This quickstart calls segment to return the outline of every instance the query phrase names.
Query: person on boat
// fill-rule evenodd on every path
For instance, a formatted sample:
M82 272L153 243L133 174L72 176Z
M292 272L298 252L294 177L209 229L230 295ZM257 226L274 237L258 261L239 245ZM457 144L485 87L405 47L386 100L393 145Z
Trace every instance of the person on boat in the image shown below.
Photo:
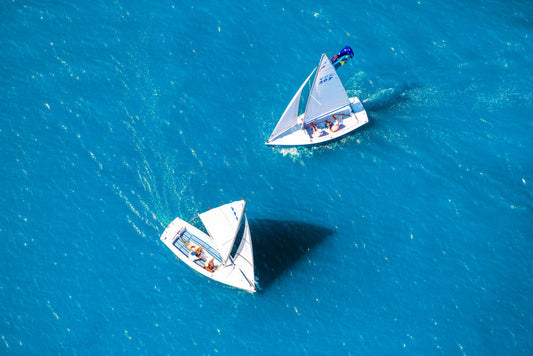
M335 121L334 124L333 123L331 127L329 127L332 132L335 132L339 130L340 126L340 124L337 118L336 119L336 115L332 115L332 117L333 117Z
M196 247L198 248L193 248L192 251L192 253L198 257L199 259L202 253L203 247L201 246Z
M202 246L197 246L193 244L189 244L189 243L184 241L185 246L191 251L191 254L196 255L199 259L202 252L203 248Z
M211 258L211 260L205 262L204 267L207 271L212 272L215 270L214 259L215 258Z
M335 132L339 130L340 126L340 124L335 115L332 115L335 121L335 123L329 122L331 121L326 120L326 125L329 129L331 132Z
M319 129L314 122L311 122L310 124L313 131L312 137L317 137L321 136L322 132L322 129Z

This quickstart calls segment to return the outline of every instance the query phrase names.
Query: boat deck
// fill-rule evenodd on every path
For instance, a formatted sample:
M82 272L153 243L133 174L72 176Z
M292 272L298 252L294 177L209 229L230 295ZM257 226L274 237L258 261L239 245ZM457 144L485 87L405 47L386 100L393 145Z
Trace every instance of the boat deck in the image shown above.
M180 252L199 266L204 267L205 260L203 257L207 254L214 258L218 263L223 263L222 258L218 252L210 245L193 234L188 231L186 231L181 234L178 234L173 244ZM188 245L193 244L196 246L202 246L203 251L199 258L191 253L192 251L186 246L186 242Z
M335 132L340 132L345 128L344 124L340 123L338 131L332 132L327 126L325 120L314 124L323 131L321 133L315 137L313 136L313 132L312 128L310 124L304 127L310 139L322 137L330 135L331 136L338 136L333 134L337 133ZM332 121L331 118L330 121Z

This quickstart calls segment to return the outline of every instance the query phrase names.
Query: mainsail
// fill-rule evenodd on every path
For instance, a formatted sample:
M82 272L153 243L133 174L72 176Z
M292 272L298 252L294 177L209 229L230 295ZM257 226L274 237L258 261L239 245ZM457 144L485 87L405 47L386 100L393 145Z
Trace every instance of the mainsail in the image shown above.
M303 90L305 86L315 71L315 68L301 86L287 107L271 135L269 141L273 139L297 124L298 111L300 99Z
M218 250L224 262L227 260L232 250L233 245L240 226L244 211L245 205L245 200L231 203L215 208L203 213L199 214L199 216L208 232L215 242Z
M304 126L322 115L327 114L343 107L348 106L350 102L346 92L338 76L334 67L331 62L325 54L323 54L311 89L305 112Z

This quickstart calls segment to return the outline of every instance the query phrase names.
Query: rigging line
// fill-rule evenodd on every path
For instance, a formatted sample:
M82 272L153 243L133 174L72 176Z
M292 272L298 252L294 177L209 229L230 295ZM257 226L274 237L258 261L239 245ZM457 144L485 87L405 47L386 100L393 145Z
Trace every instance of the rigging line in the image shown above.
M254 286L253 285L246 276L243 271L239 269L239 270L245 279L249 284L250 286Z
M314 99L320 106L321 104L321 102L317 100L314 96L310 94L310 97Z
M240 254L237 254L239 255L235 257L235 258L239 257L246 261L249 265L253 267L254 266L253 263L251 263L248 259L244 257Z

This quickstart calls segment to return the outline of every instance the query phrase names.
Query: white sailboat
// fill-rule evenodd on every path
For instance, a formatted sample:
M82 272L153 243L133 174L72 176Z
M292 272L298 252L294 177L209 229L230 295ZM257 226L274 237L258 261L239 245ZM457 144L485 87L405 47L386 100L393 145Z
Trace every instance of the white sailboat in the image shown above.
M288 146L311 145L327 142L338 138L354 130L368 122L367 114L360 100L356 97L349 98L338 76L335 68L324 52L318 66L314 69L301 86L285 110L266 144L274 146ZM300 100L303 89L317 70L307 101L305 112L298 116Z
M181 260L191 268L205 276L221 283L253 293L255 292L255 282L253 253L251 235L245 211L246 202L242 200L223 205L199 214L208 234L179 218L172 221L162 234L161 239L168 248Z

